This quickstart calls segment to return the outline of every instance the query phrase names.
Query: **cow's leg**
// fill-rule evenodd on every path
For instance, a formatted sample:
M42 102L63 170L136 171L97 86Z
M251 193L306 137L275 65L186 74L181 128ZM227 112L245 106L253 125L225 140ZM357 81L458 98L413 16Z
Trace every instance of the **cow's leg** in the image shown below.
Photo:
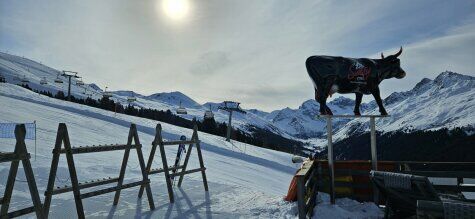
M320 105L320 111L321 115L333 115L330 109L326 104L326 101L329 95L330 89L332 85L332 81L334 80L327 80L329 79L323 81L325 82L320 84L322 85L317 87L320 89L318 89L319 99L318 101Z
M323 89L315 89L315 98L320 106L320 115L326 115L327 113L325 106L326 98L324 99L323 97L326 95L323 93Z
M382 99L381 99L379 87L376 87L376 88L371 91L373 92L371 92L375 99L375 100L379 107L379 112L380 110L381 115L388 115L383 105Z
M362 101L363 94L358 92L354 94L356 94L356 99L355 103L354 114L358 116L361 115L360 112L360 105Z

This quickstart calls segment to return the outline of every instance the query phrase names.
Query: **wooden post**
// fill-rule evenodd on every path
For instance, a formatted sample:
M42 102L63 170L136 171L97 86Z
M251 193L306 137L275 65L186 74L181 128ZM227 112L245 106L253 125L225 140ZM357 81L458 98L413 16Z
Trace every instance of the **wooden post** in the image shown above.
M195 137L196 144L198 156L201 170L202 178L205 190L206 191L208 191L208 187L206 175L205 170L204 162L202 156L200 144L200 140L198 138L198 133L197 135L198 129L198 128L196 124L194 126L194 132L193 136ZM183 177L184 175L185 174L181 175Z
M131 144L132 144L132 140L134 133L133 134L134 130L132 129L136 126L131 125L129 132L127 143L127 147L125 150L124 154L120 171L119 175L119 179L117 185L117 187L121 187L122 186L124 177L130 152ZM117 190L114 198L113 205L117 205L120 195L121 190Z
M27 155L28 154L28 155L25 160L24 158L22 161L24 168L25 174L30 192L31 197L34 205L37 218L45 218L43 212L41 200L38 191L34 175L29 158L30 157L28 153L26 147L25 141L26 130L24 124L21 125L16 127L15 130L15 135L18 143L18 141L20 141L19 148L19 153ZM35 131L36 129L36 123L35 125ZM35 142L36 140L36 135L35 137Z
M188 148L187 153L185 157L184 163L183 165L182 172L186 171L188 163L191 153L193 144L190 144ZM181 187L182 182L184 177L184 175L180 175L178 183L178 187ZM193 141L193 136L192 139Z
M147 165L145 170L147 174L147 177L151 169L154 157L154 156L156 152L157 145L159 141L159 136L156 134L154 139L152 143L152 146ZM144 188L144 186L141 186L139 192L138 197L141 198L143 194ZM157 124L156 129L156 133L158 133L161 129L161 125L159 124Z
M34 211L36 213L36 217L41 219L45 217L36 184L33 171L29 160L31 155L27 151L26 145L25 143L26 129L24 124L20 124L15 126L15 133L16 143L14 153L17 157L11 161L10 169L5 189L4 196L1 202L0 217L5 218L20 216ZM22 163L24 168L25 174L30 192L31 198L33 203L33 207L26 208L10 213L8 213L9 206L18 169L19 164L20 160Z
M65 124L63 123L59 123L57 134L55 146L53 150L53 154L51 166L49 175L47 188L45 192L44 211L45 216L48 217L50 205L52 197L52 192L54 188L54 184L56 176L59 160L61 147L63 140L64 132L66 128Z
M136 150L142 175L143 181L147 181L150 182L148 178L148 172L146 171L143 154L141 148L136 148ZM148 183L145 187L149 204L149 206L151 210L155 209L152 192L151 193L150 183ZM131 129L135 130L134 131L134 140L136 146L137 144L137 147L141 147L140 141L138 135L137 129L135 124L131 124ZM142 186L139 188L142 188L143 184Z
M160 154L162 159L163 168L165 176L169 198L170 202L173 203L174 201L174 197L171 180L170 178L167 160L164 146L161 132L161 128L158 133L156 134L160 136L159 139Z
M3 215L7 215L11 198L16 177L19 164L19 160L13 160L15 161L11 161L10 170L8 176L6 185L3 199L0 214L3 218ZM19 153L18 152L17 145L15 148L15 154ZM18 140L17 143L18 145Z
M304 178L306 177L298 177L297 180L297 197L298 207L299 219L305 219L306 217L306 211L305 194L306 188L305 190L305 185Z
M78 218L85 218L84 211L79 188L79 184L78 180L75 166L72 152L71 151L71 146L67 129L66 124L62 123L61 122L60 127L64 129L62 138L66 152L66 157L68 165L73 192L74 197L76 205L77 215L78 213Z

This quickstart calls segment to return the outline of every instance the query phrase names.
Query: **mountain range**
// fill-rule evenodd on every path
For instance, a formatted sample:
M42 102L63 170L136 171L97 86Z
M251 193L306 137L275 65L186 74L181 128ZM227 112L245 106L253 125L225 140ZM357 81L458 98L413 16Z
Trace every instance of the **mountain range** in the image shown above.
M398 131L411 132L422 130L433 130L461 128L473 129L475 125L475 77L464 75L448 71L441 73L434 79L423 78L412 90L401 92L394 92L383 100L390 117L378 119L376 124L378 132L385 133ZM326 121L317 118L319 105L315 100L306 100L297 109L285 108L268 112L255 109L245 109L246 114L233 113L233 127L251 134L255 127L265 130L289 139L301 141L312 147L325 147ZM19 84L26 82L33 89L54 92L60 91L67 92L67 79L59 75L60 71L29 59L0 52L0 73L8 83ZM178 91L157 93L149 95L144 95L131 91L112 91L112 99L126 105L128 98L135 97L136 101L131 104L136 107L141 107L162 110L169 110L176 115L176 109L180 106L187 108L187 114L179 116L190 120L196 118L202 121L205 111L212 109L216 122L227 122L229 114L225 111L218 110L219 103L210 102L202 104L198 103L188 96ZM368 131L368 119L360 118L358 119L336 119L333 125L335 142L355 135L359 135ZM102 97L104 91L99 86L93 83L82 85L73 77L71 89L72 95L78 98L84 98L88 97L98 99ZM334 114L353 114L354 100L341 96L328 103ZM361 104L362 114L380 114L374 101ZM40 83L42 79L47 81L47 85ZM54 83L55 79L64 83Z

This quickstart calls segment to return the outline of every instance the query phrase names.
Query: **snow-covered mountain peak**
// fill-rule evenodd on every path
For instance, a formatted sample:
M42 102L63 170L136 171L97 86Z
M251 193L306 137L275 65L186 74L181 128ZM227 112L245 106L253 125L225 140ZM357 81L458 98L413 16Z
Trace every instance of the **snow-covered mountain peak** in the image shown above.
M318 109L319 105L319 103L317 101L310 99L302 103L299 107L300 110L305 110L312 109L310 110Z
M355 101L352 99L341 96L340 96L335 99L329 102L330 106L331 105L337 106L341 108L352 107L355 105Z
M432 82L432 80L427 78L423 78L421 81L416 84L413 90L417 90L420 89L425 86L431 82Z
M179 105L181 101L181 103L182 107L191 107L195 108L196 107L200 107L200 105L192 99L184 94L178 91L173 91L175 92L166 92L156 93L149 96L148 97L148 98L161 101L172 105Z
M89 87L97 91L102 92L103 91L99 86L94 83L90 83L92 84L89 84Z
M120 90L118 91L113 91L112 93L120 96L135 97L142 97L144 96L133 91L127 90Z
M464 75L457 73L449 71L445 71L440 74L435 78L434 83L442 87L445 87L453 85L460 82L473 81L475 81L475 77L470 76L468 75Z

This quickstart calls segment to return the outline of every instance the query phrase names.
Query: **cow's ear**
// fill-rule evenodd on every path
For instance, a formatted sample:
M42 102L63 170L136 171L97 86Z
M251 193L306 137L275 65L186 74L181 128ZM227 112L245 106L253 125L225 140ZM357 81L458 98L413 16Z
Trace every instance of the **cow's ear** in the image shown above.
M385 58L383 54L383 51L381 54L381 59L384 59Z

